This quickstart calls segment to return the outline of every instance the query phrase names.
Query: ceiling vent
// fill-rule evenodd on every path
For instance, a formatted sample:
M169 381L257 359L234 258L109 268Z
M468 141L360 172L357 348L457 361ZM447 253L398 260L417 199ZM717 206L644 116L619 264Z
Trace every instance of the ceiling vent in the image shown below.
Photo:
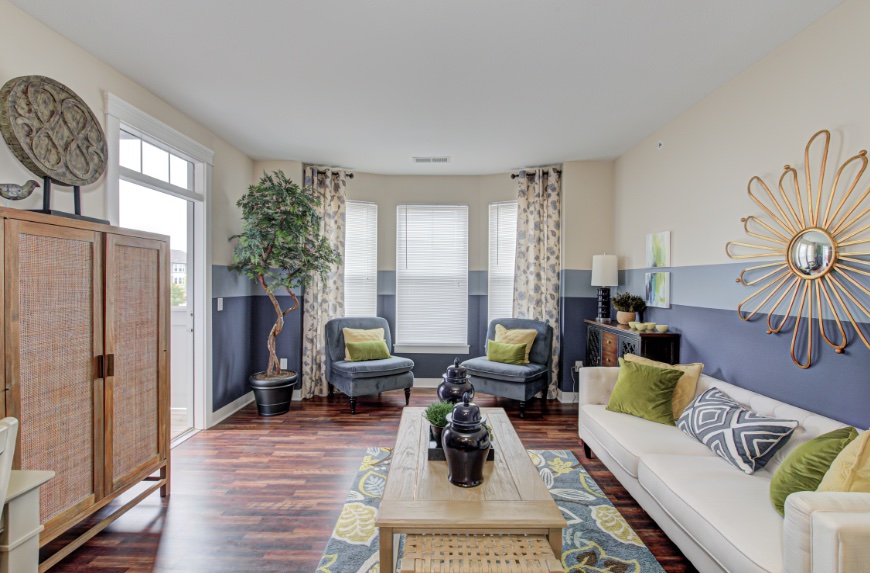
M431 156L427 157L412 157L414 163L421 164L438 164L449 163L451 157L447 156Z

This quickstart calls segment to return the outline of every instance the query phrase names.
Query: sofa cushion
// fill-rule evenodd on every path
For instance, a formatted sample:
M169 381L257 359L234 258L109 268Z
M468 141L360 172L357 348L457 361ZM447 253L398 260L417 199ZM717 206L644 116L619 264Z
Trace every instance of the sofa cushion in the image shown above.
M620 357L619 361L620 367L616 384L611 394L607 407L611 411L625 413L669 426L674 426L672 399L675 387L682 375L681 371L661 368L628 362Z
M525 350L526 346L523 344L512 344L497 342L492 340L488 340L486 350L487 354L486 358L491 361L500 363L520 365L526 363L525 358Z
M739 572L780 572L782 567L782 539L783 519L768 502L769 477L762 475L749 475L737 472L724 461L716 456L649 455L642 458L638 468L638 478L641 485L689 536L728 571Z
M463 362L462 366L466 368L469 374L509 382L526 383L541 377L546 374L547 369L545 365L533 363L519 365L499 363L491 361L484 357L478 357Z
M586 432L603 446L610 455L627 473L636 479L639 457L650 454L682 454L688 456L698 456L716 459L715 455L710 449L671 426L667 426L625 414L608 411L605 406L586 404L580 408L579 422L581 426L581 436Z
M825 475L816 491L822 492L859 492L870 493L870 431L865 431L841 451Z
M332 366L333 371L344 376L355 379L370 378L395 375L411 371L414 366L413 361L409 359L400 357L392 357L387 359L363 361L363 362L342 361L334 362Z
M741 406L717 388L711 388L696 398L685 410L678 420L677 425L682 431L699 440L731 464L745 473L750 474L763 467L788 440L798 425L798 421L764 416Z
M495 342L509 344L524 344L524 363L527 364L530 362L529 356L535 340L537 336L537 329L510 329L506 328L501 324L495 324Z
M345 345L351 360L355 362L363 361L387 359L391 357L390 352L384 340L376 340L378 341L349 342Z
M854 427L844 427L819 436L803 444L791 453L785 461L779 466L772 479L770 489L770 498L773 505L780 514L784 516L785 500L792 493L800 491L815 491L839 454L859 435Z
M351 358L349 351L346 346L348 343L357 342L374 341L385 340L385 328L365 329L360 329L345 327L342 330L345 346L345 360L350 362Z
M671 365L664 362L656 361L629 353L624 356L625 361L659 368L680 370L683 374L676 386L672 399L672 411L674 420L678 419L681 414L684 410L694 398L698 380L703 370L704 363L678 364Z

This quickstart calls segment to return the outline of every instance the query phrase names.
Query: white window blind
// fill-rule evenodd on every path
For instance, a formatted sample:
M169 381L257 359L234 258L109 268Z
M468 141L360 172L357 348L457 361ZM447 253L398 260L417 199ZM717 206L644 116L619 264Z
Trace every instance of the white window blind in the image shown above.
M489 207L489 257L488 280L488 317L489 321L499 318L508 318L512 317L515 264L517 225L517 201L512 201L491 203Z
M404 351L431 352L468 352L467 340L468 300L468 205L399 205L397 210L396 325L396 346L414 346L419 348Z
M344 271L345 288L344 293L345 316L349 317L360 316L377 317L377 204L357 201L346 201L346 213Z

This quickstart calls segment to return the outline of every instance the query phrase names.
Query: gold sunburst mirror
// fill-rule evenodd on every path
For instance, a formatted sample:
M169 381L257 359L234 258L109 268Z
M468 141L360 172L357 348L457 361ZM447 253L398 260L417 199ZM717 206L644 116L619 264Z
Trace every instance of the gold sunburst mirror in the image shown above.
M798 171L787 164L778 182L779 199L759 176L751 177L747 189L749 196L767 217L748 216L742 219L745 233L763 243L727 242L726 253L733 259L775 258L779 260L749 267L742 271L736 281L757 290L738 305L737 312L742 320L749 321L760 312L767 315L767 334L775 334L792 329L791 358L800 368L809 368L813 363L816 319L820 338L841 355L849 342L847 331L854 331L869 350L870 342L865 331L870 313L862 300L870 296L867 284L870 271L859 267L870 267L870 253L865 245L870 243L870 224L866 220L870 207L863 204L870 194L870 187L853 198L853 193L868 165L867 151L863 150L845 161L838 169L830 185L826 187L825 174L831 138L830 131L822 130L811 136L804 153L805 189L801 191ZM818 176L814 182L811 166L811 156L821 158ZM762 201L760 189L768 196Z

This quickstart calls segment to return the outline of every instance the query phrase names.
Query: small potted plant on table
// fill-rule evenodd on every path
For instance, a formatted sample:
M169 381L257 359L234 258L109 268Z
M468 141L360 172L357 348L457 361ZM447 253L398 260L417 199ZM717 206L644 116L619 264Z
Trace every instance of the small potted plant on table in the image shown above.
M286 177L281 170L271 174L264 174L236 204L242 210L243 232L230 238L237 239L231 270L257 281L271 302L276 314L276 320L266 340L269 356L266 370L253 374L249 379L257 403L259 414L265 416L279 415L288 411L297 377L297 372L281 370L276 350L276 338L282 332L286 315L299 308L299 302L292 289L307 286L314 275L325 276L332 266L341 262L341 257L322 234L319 210L321 200L317 192L309 187L301 187ZM292 307L284 310L274 292L285 288L293 303Z
M431 434L438 447L441 447L442 430L447 426L446 416L452 412L454 404L447 402L439 402L432 402L424 412L424 416L429 422L431 426Z
M629 322L634 322L637 318L637 313L642 313L646 308L646 304L643 298L639 296L626 292L618 294L612 298L612 305L617 311L617 322L620 324L629 324Z

